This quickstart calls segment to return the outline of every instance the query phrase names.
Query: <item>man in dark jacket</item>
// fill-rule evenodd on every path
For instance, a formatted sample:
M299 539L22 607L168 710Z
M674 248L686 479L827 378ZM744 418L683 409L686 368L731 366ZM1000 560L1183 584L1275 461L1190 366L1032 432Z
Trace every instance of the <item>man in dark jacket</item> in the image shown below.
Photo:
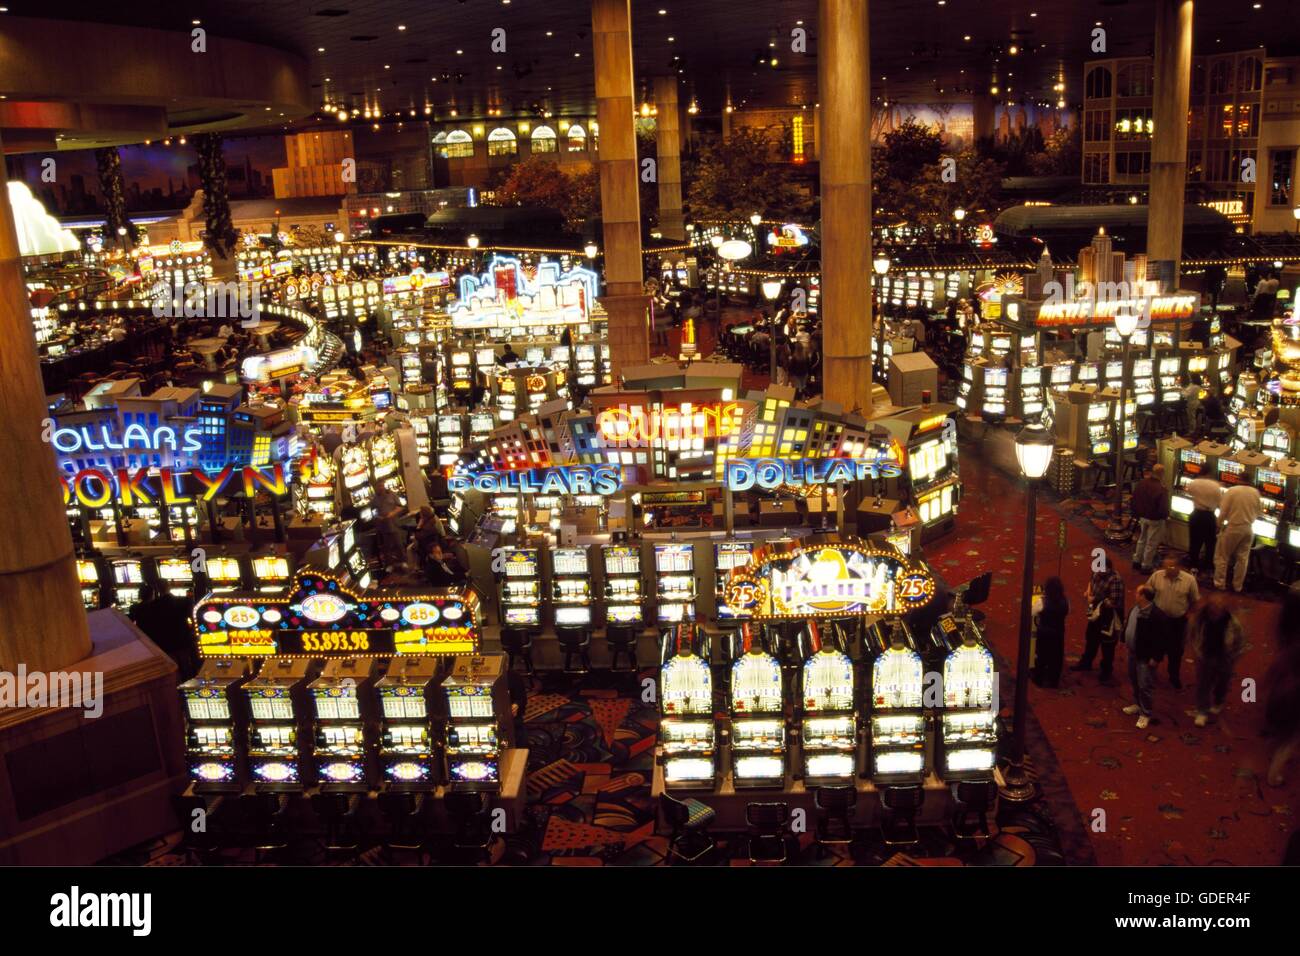
M1145 574L1153 574L1159 549L1164 537L1166 520L1169 514L1170 497L1162 479L1165 467L1157 463L1134 487L1131 498L1131 506L1140 528L1132 559L1135 568Z
M1124 632L1125 645L1128 651L1128 667L1135 703L1122 708L1126 715L1138 715L1136 728L1145 729L1150 725L1154 704L1154 681L1157 665L1164 656L1168 626L1166 616L1153 604L1154 592L1147 584L1136 589L1136 604L1129 613Z

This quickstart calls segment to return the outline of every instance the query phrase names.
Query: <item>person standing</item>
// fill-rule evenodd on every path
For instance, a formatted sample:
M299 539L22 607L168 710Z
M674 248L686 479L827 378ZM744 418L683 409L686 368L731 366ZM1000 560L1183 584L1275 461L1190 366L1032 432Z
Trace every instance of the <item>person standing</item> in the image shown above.
M1223 595L1212 595L1192 614L1188 630L1188 639L1196 664L1197 675L1196 696L1197 710L1194 722L1196 726L1203 727L1208 723L1209 715L1217 715L1222 711L1236 658L1243 652L1244 636L1241 626L1229 609Z
M1193 511L1189 518L1189 561L1193 569L1213 572L1213 568L1218 525L1216 516L1222 493L1222 487L1215 479L1202 475L1190 481L1183 489L1193 503Z
M1134 487L1131 498L1131 507L1134 515L1138 520L1140 529L1132 560L1136 569L1148 575L1153 571L1157 554L1164 537L1165 525L1169 512L1169 494L1163 482L1164 466L1157 463Z
M1058 688L1063 664L1066 620L1069 612L1069 604L1061 578L1052 576L1044 583L1041 603L1036 613L1037 652L1033 677L1040 686L1048 688Z
M404 510L396 494L386 486L381 483L376 492L373 505L375 512L375 524L381 557L386 569L406 569L405 550L402 539L402 532L397 522L404 514Z
M1154 603L1167 619L1167 631L1165 639L1168 673L1171 685L1176 689L1181 689L1181 668L1189 613L1200 598L1196 577L1180 568L1177 558L1171 555L1164 559L1162 569L1152 574L1146 585L1154 591Z
M1102 570L1093 573L1085 595L1088 607L1088 618L1085 633L1085 650L1079 661L1071 669L1077 671L1089 671L1099 649L1101 653L1099 681L1104 684L1110 684L1116 647L1124 623L1125 587L1121 577L1108 560Z
M1200 403L1201 386L1195 378L1188 376L1184 378L1184 383L1181 393L1184 403L1185 430L1187 435L1191 436L1196 434Z
M1253 541L1253 525L1262 513L1261 495L1253 486L1241 484L1229 487L1221 496L1219 510L1219 530L1214 559L1214 587L1225 590L1230 576L1233 591L1242 593L1248 569L1250 551Z
M1150 587L1143 585L1136 589L1136 604L1129 613L1125 629L1125 642L1128 655L1128 671L1135 702L1123 708L1122 712L1127 715L1138 715L1136 728L1145 729L1150 725L1154 704L1154 677L1156 668L1164 652L1163 643L1166 628L1162 612L1153 604L1154 593Z

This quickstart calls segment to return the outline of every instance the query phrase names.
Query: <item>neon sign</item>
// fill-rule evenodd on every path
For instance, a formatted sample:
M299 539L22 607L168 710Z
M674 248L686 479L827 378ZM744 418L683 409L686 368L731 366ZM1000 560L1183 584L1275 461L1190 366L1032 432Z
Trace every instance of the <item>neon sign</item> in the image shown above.
M450 311L453 328L471 329L509 328L586 323L597 293L597 274L579 266L563 272L558 262L543 261L537 266L536 277L529 279L518 259L494 256L488 264L488 271L479 276L465 275L458 280L459 301Z
M748 615L758 620L861 615L901 615L926 605L935 593L935 580L923 566L911 564L895 552L867 548L851 540L830 539L758 556L755 564L734 570L724 590L724 600L735 614Z
M744 491L755 487L768 490L786 486L796 486L830 484L901 476L902 470L898 461L886 458L856 459L841 458L788 460L762 458L758 459L733 459L726 462L725 485L731 491Z
M801 227L795 224L784 224L778 229L774 228L767 236L767 245L785 249L801 247L808 245L810 240Z
M740 429L744 406L738 402L699 404L683 403L675 407L649 408L642 406L620 406L603 409L596 417L596 426L605 442L617 445L646 444L661 440L670 441L725 437Z
M1037 325L1062 324L1082 324L1094 320L1109 320L1121 312L1130 312L1149 317L1153 321L1185 320L1194 316L1199 308L1199 296L1195 294L1178 294L1134 298L1094 300L1093 296L1074 301L1044 303L1039 310L1035 321Z
M188 471L175 471L169 468L153 469L117 469L110 472L98 469L83 469L68 477L60 476L65 504L69 504L74 497L83 507L94 509L106 507L113 501L124 507L158 504L180 505L211 501L223 492L237 472L233 465L227 465L218 471L195 469ZM285 466L279 463L268 468L246 467L239 470L245 497L252 497L260 487L276 497L288 495Z
M454 474L448 478L449 490L455 492L473 489L491 494L596 495L608 496L617 493L622 485L621 469L615 465L584 466L580 465L518 471L488 471L469 474Z
M96 426L89 425L56 428L50 438L57 452L68 455L83 451L128 451L153 452L165 450L190 453L197 452L202 449L202 432L198 426L191 426L182 431L170 426L161 426L150 431L140 424L129 424L119 438L114 435L108 424Z

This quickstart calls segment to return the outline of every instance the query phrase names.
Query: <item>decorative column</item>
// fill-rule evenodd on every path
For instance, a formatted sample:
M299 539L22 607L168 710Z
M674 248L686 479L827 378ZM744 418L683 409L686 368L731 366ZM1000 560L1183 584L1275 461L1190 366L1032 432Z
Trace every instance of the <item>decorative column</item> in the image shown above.
M1154 132L1151 148L1151 162L1147 249L1149 274L1173 287L1177 286L1182 247L1185 195L1188 120L1192 48L1193 0L1157 0L1156 9L1153 112Z
M601 189L605 294L601 300L608 316L608 337L612 370L616 380L623 368L649 362L648 297L644 291L639 200L639 186L634 117L635 105L629 0L592 0L592 12L595 86L600 133L599 166Z
M851 411L871 413L871 298L868 284L871 276L870 153L870 97L868 23L868 0L819 0L818 43L818 79L821 108L820 143L822 232L821 241L821 312L823 324L823 349L824 397Z
M53 445L42 440L43 420L48 417L34 333L5 173L0 165L0 463L0 602L0 670L12 672L21 663L30 671L56 671L90 655L91 644L74 561L73 544L59 484Z
M665 239L684 241L686 237L682 203L682 189L680 155L680 117L676 76L656 77L654 84L654 94L656 110L657 167L659 206L659 229Z

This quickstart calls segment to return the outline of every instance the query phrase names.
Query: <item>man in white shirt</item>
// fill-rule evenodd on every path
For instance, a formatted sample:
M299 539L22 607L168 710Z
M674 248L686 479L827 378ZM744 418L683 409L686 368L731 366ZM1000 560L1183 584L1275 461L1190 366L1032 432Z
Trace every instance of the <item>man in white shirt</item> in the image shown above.
M1219 511L1219 533L1215 553L1214 584L1216 588L1225 589L1230 571L1233 590L1239 593L1243 590L1253 538L1253 523L1262 513L1260 493L1253 487L1248 485L1233 485L1224 492L1220 500Z
M1180 670L1183 654L1188 614L1199 599L1199 590L1195 576L1180 568L1177 557L1166 556L1161 569L1152 574L1147 584L1154 592L1154 604L1165 614L1167 631L1165 641L1170 682L1175 689L1181 689Z
M1200 406L1200 399L1201 387L1199 383L1189 377L1181 390L1181 396L1184 402L1184 414L1186 435L1190 436L1195 434Z
M1212 571L1213 567L1217 534L1217 519L1215 513L1218 509L1222 493L1222 486L1213 478L1202 476L1191 480L1183 489L1192 502L1193 511L1189 518L1189 562L1193 569Z

